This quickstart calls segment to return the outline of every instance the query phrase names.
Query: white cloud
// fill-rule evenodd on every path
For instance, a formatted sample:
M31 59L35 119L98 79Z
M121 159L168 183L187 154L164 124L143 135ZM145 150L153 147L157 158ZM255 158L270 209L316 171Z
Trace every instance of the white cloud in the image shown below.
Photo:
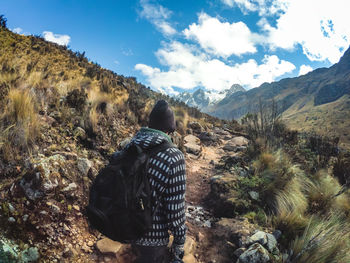
M204 13L200 13L198 20L198 24L194 23L187 28L183 32L187 39L193 40L197 41L206 52L225 58L229 57L232 55L240 55L248 53L256 53L255 42L258 42L259 36L251 32L247 26L247 25L242 22L232 23L222 22L217 18L212 17Z
M299 72L299 76L307 74L307 73L312 71L313 69L311 66L307 65L301 65L300 68Z
M312 61L322 61L327 60L333 63L338 62L340 58L350 44L350 18L348 10L350 10L350 1L346 0L317 0L312 1L298 0L221 0L226 5L232 7L238 6L243 13L252 12L258 12L262 18L258 24L264 32L268 44L272 50L279 48L289 50L293 50L299 45L301 46L305 55ZM275 25L271 26L266 17L277 19Z
M286 8L286 3L287 5L288 0L221 0L224 4L232 8L236 6L240 8L243 13L246 14L249 12L256 11L262 16L264 15L268 15L268 16L283 12Z
M281 15L277 22L276 27L269 27L269 43L275 48L282 48L293 49L298 43L302 46L304 54L312 61L318 60L320 61L328 59L332 63L336 63L350 44L350 29L348 26L350 23L350 17L347 10L350 10L350 2L346 0L336 0L332 1L318 0L317 5L314 1L293 0L289 0L288 8L285 13ZM315 3L318 8L315 9Z
M19 27L12 29L11 31L15 33L20 34L23 32L23 29Z
M259 86L264 82L271 82L286 73L294 70L295 66L289 62L280 59L276 56L265 56L260 65L255 60L251 59L244 63L231 66L226 64L218 59L214 59L203 53L198 53L195 47L189 45L185 45L179 42L172 42L158 50L156 54L159 60L164 66L168 67L168 71L163 71L158 68L154 68L144 64L136 64L135 69L140 71L147 79L149 84L157 90L167 92L175 87L186 90L192 89L199 86L203 87L207 90L220 91L227 89L233 84L240 84L247 88L251 88Z
M70 40L70 36L66 35L55 34L52 32L48 31L44 31L43 34L44 39L48 41L56 43L60 45L65 45L65 46L69 44Z
M153 4L149 3L149 0L140 0L140 2L142 9L140 12L140 16L147 19L148 20L162 33L166 36L171 36L177 33L177 32L171 25L167 20L169 19L172 13L171 11L158 4Z

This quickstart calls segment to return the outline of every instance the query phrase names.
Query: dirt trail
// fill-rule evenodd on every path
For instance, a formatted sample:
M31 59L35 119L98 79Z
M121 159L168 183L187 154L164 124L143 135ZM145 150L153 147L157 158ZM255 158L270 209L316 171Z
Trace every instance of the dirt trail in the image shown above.
M188 238L192 238L195 242L194 248L190 255L184 258L185 263L191 263L230 262L223 251L217 236L216 229L212 227L212 223L216 220L206 205L207 198L210 191L210 178L216 174L215 166L219 161L221 157L225 155L225 151L218 146L212 147L207 147L203 146L202 152L200 157L189 154L186 159L187 169L187 188L186 192L187 216Z

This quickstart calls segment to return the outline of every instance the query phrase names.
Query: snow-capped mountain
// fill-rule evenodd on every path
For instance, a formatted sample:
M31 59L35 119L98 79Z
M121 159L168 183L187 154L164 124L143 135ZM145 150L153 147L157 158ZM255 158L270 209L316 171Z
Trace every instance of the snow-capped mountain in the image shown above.
M201 89L199 89L192 93L188 92L184 92L174 97L176 99L185 102L188 106L195 107L196 107L205 113L207 108L220 102L220 101L236 92L244 92L245 90L243 87L238 84L233 84L230 89L225 90L220 92L210 91L205 91Z

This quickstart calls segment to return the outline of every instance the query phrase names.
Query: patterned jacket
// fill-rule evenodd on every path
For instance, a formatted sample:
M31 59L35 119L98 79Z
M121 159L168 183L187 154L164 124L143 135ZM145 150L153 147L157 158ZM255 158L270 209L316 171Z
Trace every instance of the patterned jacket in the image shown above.
M148 172L149 179L153 190L151 195L161 201L153 218L152 230L143 237L137 240L136 244L144 246L161 246L168 245L169 241L169 235L168 230L170 230L174 237L174 243L180 245L185 243L186 236L185 215L185 191L186 185L185 162L183 153L174 146L162 151L151 157ZM158 145L167 140L171 142L170 137L164 133L158 130L147 128L141 128L129 144L136 144L145 149Z

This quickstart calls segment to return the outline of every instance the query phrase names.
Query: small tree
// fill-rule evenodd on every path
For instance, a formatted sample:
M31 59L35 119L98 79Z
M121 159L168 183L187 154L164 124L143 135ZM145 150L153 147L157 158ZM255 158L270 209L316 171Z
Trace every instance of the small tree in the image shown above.
M4 15L0 15L0 27L3 28L7 28L7 20Z

